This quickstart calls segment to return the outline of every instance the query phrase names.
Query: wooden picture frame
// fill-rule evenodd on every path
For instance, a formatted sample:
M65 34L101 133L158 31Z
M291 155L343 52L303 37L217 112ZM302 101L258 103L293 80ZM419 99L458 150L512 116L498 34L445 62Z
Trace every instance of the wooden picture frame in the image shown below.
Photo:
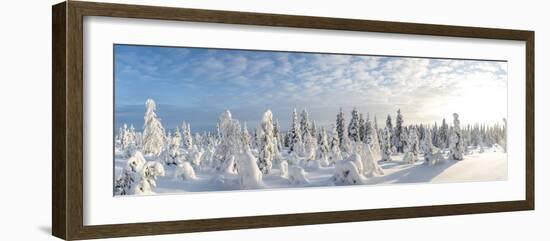
M534 210L534 92L534 32L530 31L423 24L332 18L221 11L87 2L69 1L52 6L52 106L52 232L54 236L68 240L179 233L288 226L407 218L530 210ZM87 226L83 223L83 61L83 16L103 16L121 18L134 18L270 26L407 34L460 37L469 38L525 41L526 81L526 117L525 200L482 203L407 207L361 210L277 215L141 223Z

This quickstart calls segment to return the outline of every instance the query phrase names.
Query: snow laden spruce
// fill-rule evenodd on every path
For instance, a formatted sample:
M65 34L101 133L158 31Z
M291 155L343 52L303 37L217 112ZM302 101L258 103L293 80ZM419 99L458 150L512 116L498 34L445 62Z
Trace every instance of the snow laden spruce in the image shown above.
M289 124L287 129L282 128L277 117L270 109L258 114L258 126L249 126L235 118L229 110L221 112L213 131L193 132L193 126L185 120L180 120L181 125L165 128L156 113L157 106L151 98L145 101L144 120L141 131L134 128L138 123L122 124L115 137L115 172L114 195L149 195L157 193L168 193L275 188L407 183L426 182L503 180L507 177L506 164L506 118L502 123L461 125L458 113L449 113L453 121L450 127L444 118L440 123L427 124L407 123L406 115L397 109L394 123L391 114L387 115L385 123L379 127L376 117L353 108L347 117L342 107L334 116L334 122L321 124L310 117L310 113L305 109L299 111L295 109L289 115Z

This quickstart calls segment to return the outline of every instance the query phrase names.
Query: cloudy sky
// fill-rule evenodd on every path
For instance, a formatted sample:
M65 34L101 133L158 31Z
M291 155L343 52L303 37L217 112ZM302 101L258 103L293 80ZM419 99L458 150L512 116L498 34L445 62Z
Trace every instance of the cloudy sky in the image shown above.
M171 129L185 121L191 123L192 131L204 131L213 128L220 113L228 108L235 118L247 123L250 128L255 127L265 111L270 108L284 129L288 128L292 110L307 108L311 117L320 125L329 125L334 123L338 109L343 108L349 121L349 113L354 107L366 115L376 116L381 127L389 113L394 120L397 109L401 109L405 119L405 124L439 122L444 118L451 119L454 112L458 113L463 123L497 123L507 115L507 62L371 56L236 50L115 45L115 127L125 123L133 123L136 128L142 128L146 98L153 98L157 103L157 114L166 128Z

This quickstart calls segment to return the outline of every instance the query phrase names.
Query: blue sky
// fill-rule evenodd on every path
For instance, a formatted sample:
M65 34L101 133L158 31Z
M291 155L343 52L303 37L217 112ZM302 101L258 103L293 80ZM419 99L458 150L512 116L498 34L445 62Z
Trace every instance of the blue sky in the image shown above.
M123 123L133 124L138 130L142 127L146 99L153 98L157 104L157 113L166 129L173 129L184 121L191 123L192 131L211 130L214 126L220 113L228 108L235 118L247 123L249 128L254 128L266 110L271 109L283 128L287 129L293 108L302 109L307 108L311 117L321 126L333 124L338 110L341 106L349 117L349 113L354 107L364 114L377 115L380 127L388 114L394 117L397 109L401 109L406 123L432 123L443 118L451 119L454 112L459 113L464 123L485 122L499 122L507 113L507 62L370 56L214 49L115 45L115 126L119 127Z

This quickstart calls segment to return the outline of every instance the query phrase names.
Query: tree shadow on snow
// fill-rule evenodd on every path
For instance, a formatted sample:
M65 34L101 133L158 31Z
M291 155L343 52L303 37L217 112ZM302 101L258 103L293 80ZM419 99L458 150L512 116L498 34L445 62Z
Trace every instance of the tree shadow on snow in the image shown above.
M451 160L447 160L439 163L435 165L431 166L424 164L412 164L414 165L400 163L400 170L390 174L383 176L375 177L368 180L368 183L372 184L387 183L414 183L429 182L434 178L439 175L447 169L457 163L457 161ZM391 163L390 166L396 166L396 163Z

